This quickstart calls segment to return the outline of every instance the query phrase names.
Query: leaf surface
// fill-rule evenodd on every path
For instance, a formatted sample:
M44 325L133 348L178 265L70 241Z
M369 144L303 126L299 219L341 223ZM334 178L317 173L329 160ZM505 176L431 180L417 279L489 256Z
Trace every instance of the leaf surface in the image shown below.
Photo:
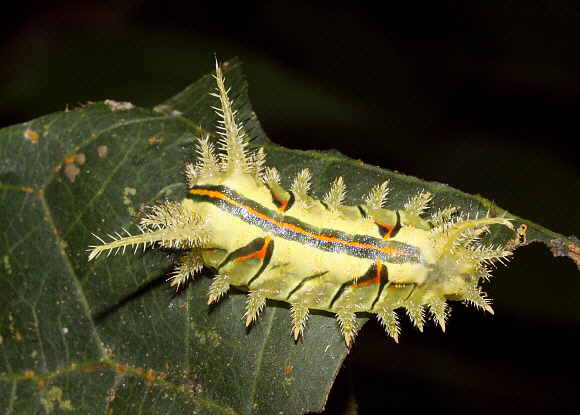
M303 338L296 343L292 337L289 305L271 301L256 324L246 329L242 319L246 301L244 293L233 290L216 305L206 306L211 274L207 271L177 293L165 281L172 272L173 252L150 250L87 262L87 247L96 243L94 235L137 230L130 218L141 208L163 198L180 199L185 193L181 172L184 162L196 158L191 141L201 130L212 129L217 119L211 107L216 101L205 92L213 89L214 78L208 74L182 92L152 110L114 102L91 104L71 111L56 113L22 124L0 130L0 202L3 214L0 218L0 350L0 408L5 413L69 412L74 413L172 413L231 414L272 413L296 414L322 409L335 376L348 352L334 318L326 313L312 313ZM434 193L434 209L456 204L473 215L488 212L513 218L516 229L525 224L526 231L518 236L506 229L487 242L525 244L535 240L545 242L556 255L568 255L578 263L579 244L576 238L568 238L512 215L479 196L471 196L444 185L390 172L347 158L336 152L299 151L278 147L267 138L251 108L239 61L231 60L226 68L226 80L233 85L230 93L240 105L240 117L253 138L252 145L264 147L268 155L268 165L277 167L287 188L294 174L307 166L314 175L312 194L321 197L337 175L347 181L347 203L358 203L373 185L390 179L391 192L386 208L397 209L421 189ZM359 326L367 320L361 316Z

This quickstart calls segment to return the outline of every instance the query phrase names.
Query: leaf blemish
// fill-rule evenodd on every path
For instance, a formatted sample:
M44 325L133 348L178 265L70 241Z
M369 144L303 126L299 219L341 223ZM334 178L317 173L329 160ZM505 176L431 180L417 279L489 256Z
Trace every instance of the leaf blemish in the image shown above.
M86 157L84 153L77 153L79 154L74 154L65 158L63 162L64 166L64 173L71 182L75 181L77 175L81 172L77 165L81 165L85 163Z
M75 182L76 176L80 173L80 169L73 163L69 163L65 165L64 173L71 182Z
M33 143L37 143L38 141L38 133L29 129L26 129L23 134L24 138L32 142Z
M135 209L131 206L130 206L132 202L131 201L130 196L134 196L136 193L136 189L134 188L129 187L125 187L123 193L123 202L124 204L129 206L128 209L130 215L134 215L135 213Z
M518 247L519 246L528 244L527 243L527 225L525 224L521 224L515 231L515 235L513 240L509 242L508 241L507 247L512 250Z
M58 408L65 410L73 410L72 405L70 400L62 400L63 393L62 389L57 387L52 387L48 392L46 398L42 398L41 401L44 407L48 411L52 411L56 408L56 404L58 404Z
M129 102L120 102L108 99L103 102L113 111L120 110L129 110L134 108L133 104Z
M106 145L101 145L97 147L97 153L99 157L99 158L103 158L107 156L108 148Z
M12 274L11 266L10 264L8 255L4 255L3 259L4 265L4 267L8 275Z
M203 388L200 376L199 376L195 374L194 375L187 378L186 383L186 388L192 396L198 396L202 394L203 392Z

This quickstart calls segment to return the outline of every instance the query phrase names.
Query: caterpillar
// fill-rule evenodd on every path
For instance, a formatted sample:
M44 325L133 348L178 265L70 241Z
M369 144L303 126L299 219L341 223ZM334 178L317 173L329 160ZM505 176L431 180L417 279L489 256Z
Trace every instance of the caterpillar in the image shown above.
M221 64L216 59L215 90L209 94L219 101L219 106L213 107L219 117L217 150L209 133L202 133L197 139L198 162L186 163L184 174L189 191L182 201L163 201L144 209L138 225L141 233L123 236L118 233L108 243L98 237L100 245L90 247L89 261L106 252L124 252L126 247L153 246L182 251L170 280L177 289L205 266L216 272L208 293L208 304L216 302L233 286L248 292L245 320L247 327L256 320L269 298L290 303L293 336L296 342L304 332L310 308L335 313L345 344L350 347L355 335L355 314L362 312L375 314L390 336L398 342L399 330L397 309L404 308L415 326L422 331L427 310L444 332L449 312L448 299L466 302L494 313L478 282L489 277L489 266L496 261L501 262L512 254L508 246L487 246L480 238L494 226L514 227L507 218L486 216L471 218L450 205L424 218L433 195L423 191L413 197L399 210L383 209L389 191L388 182L375 185L359 206L343 205L346 189L344 178L338 176L320 201L308 195L312 175L306 168L297 173L289 190L281 188L279 172L273 167L266 167L266 156L263 149L250 149L248 135L228 94Z

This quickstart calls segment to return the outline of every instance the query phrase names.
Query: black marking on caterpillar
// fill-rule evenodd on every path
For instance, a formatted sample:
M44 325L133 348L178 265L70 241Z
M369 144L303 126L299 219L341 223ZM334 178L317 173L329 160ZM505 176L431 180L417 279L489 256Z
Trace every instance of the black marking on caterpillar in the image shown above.
M422 256L415 246L394 241L385 241L366 235L352 235L332 229L321 229L302 222L291 216L282 215L238 194L234 191L224 186L196 186L190 190L188 198L200 202L207 202L254 226L261 228L267 233L289 240L312 246L318 249L335 253L341 253L367 259L381 259L386 261L398 263L411 261L422 262ZM379 234L384 234L379 226Z
M470 218L457 212L456 206L440 210L427 219L421 217L432 196L421 191L400 210L382 209L388 192L387 182L373 187L365 198L365 205L344 206L345 185L342 176L336 179L322 201L309 197L310 174L307 168L297 174L290 190L285 190L279 185L280 177L276 169L265 167L265 151L248 149L249 137L242 123L236 121L236 112L228 95L221 66L216 62L216 91L210 94L219 99L219 155L215 151L209 133L198 138L198 163L186 163L185 174L190 191L181 202L163 202L149 208L138 223L142 234L117 237L92 248L89 261L103 252L124 250L127 246L152 245L183 251L171 281L177 288L204 266L212 267L217 274L209 290L209 304L217 301L233 285L249 292L245 316L247 326L255 320L269 299L281 300L291 304L294 339L303 333L310 308L335 312L345 343L349 346L354 336L354 322L357 311L375 313L388 332L397 342L399 331L396 309L404 307L417 328L423 329L425 308L429 309L435 321L444 330L448 312L447 299L461 300L493 312L479 286L480 279L489 277L488 265L512 255L508 246L483 246L479 235L494 225L513 226L506 218L497 217Z

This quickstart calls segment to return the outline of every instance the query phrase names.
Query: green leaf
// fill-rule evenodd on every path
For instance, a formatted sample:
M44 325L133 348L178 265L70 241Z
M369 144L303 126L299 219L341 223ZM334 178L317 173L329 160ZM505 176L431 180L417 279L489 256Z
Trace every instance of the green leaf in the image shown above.
M208 306L205 295L211 281L207 272L176 293L165 281L172 270L173 253L162 251L138 252L87 262L87 247L97 242L91 233L101 236L125 228L132 232L136 230L130 219L140 207L164 198L180 199L185 192L181 174L183 163L196 157L190 140L202 129L211 129L215 122L214 99L205 92L214 88L214 78L208 74L181 93L150 111L115 102L92 104L70 111L52 114L0 131L0 302L0 409L5 413L67 412L74 413L199 413L203 414L298 413L320 410L348 351L332 316L325 313L312 313L303 338L296 343L292 337L288 304L270 302L256 324L247 329L242 322L246 295L234 290L216 305ZM251 109L239 61L231 60L226 68L226 80L233 85L230 94L243 104L239 113L254 140L252 145L265 147L269 165L278 167L287 188L294 173L307 166L314 175L313 195L322 196L336 176L344 176L349 190L347 202L355 203L375 184L391 179L388 208L399 208L422 188L434 194L434 208L457 204L473 214L488 212L513 218L516 227L527 226L526 236L514 243L524 245L533 241L544 241L556 255L569 255L579 265L580 245L578 239L565 237L508 213L479 196L472 196L438 183L426 182L348 159L337 152L297 151L276 146L266 136ZM506 229L488 242L505 243L514 238ZM367 318L357 320L361 326Z

